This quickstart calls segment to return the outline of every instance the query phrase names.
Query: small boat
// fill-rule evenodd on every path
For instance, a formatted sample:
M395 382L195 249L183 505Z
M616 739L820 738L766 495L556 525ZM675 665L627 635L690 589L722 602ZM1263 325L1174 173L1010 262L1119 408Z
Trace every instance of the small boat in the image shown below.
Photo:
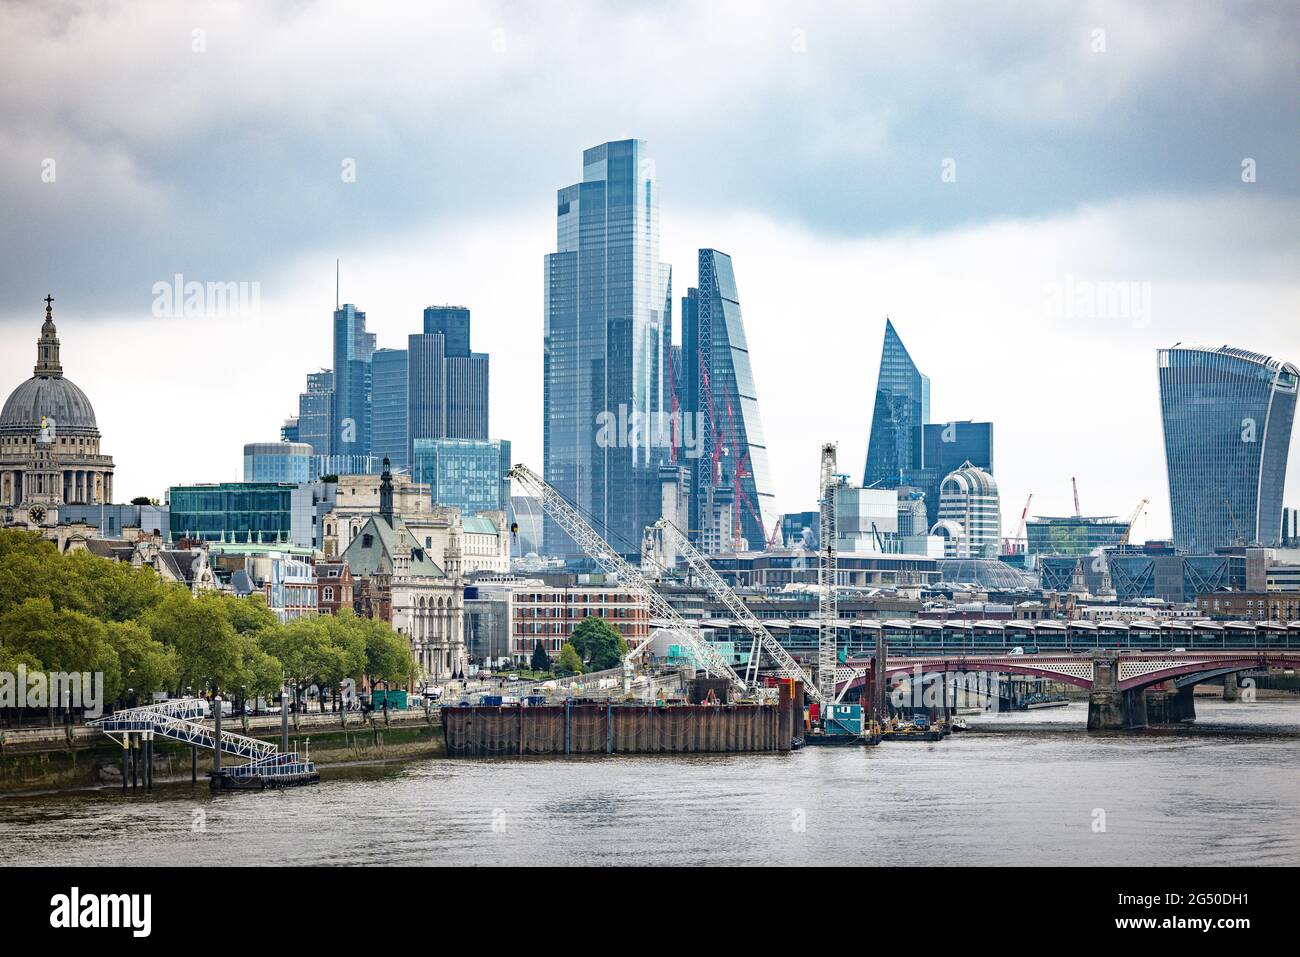
M954 717L951 722L951 730L955 732L960 731L969 731L969 723L962 717Z

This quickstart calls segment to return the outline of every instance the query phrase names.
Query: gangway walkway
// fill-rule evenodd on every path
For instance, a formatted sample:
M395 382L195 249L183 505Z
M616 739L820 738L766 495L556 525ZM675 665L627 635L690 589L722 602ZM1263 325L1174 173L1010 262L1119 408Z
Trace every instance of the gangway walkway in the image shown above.
M138 735L148 754L152 755L152 740L155 736L216 752L218 745L216 729L200 722L207 709L205 701L198 698L182 698L156 704L128 709L88 722L89 726L97 727L128 751L131 746L131 735ZM276 743L222 730L219 744L221 753L248 759L247 763L217 770L211 776L214 789L225 787L248 788L282 787L319 781L314 763L301 757L295 752L281 753Z

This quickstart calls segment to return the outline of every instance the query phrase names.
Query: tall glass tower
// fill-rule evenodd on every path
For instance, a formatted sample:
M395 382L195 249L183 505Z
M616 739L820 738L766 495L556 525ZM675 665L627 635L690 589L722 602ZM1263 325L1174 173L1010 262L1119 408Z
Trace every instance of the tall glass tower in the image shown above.
M370 452L371 405L371 359L375 349L375 334L366 332L365 313L351 304L345 304L334 312L333 323L334 383L333 416L333 432L330 442L332 454L366 454Z
M894 487L900 484L902 471L912 465L913 427L929 423L929 378L920 373L891 323L887 318L863 484L868 487Z
M652 425L665 412L664 367L671 322L671 269L659 260L658 198L653 163L642 140L609 142L583 151L583 180L557 192L557 248L545 259L544 478L575 505L618 551L638 553L644 526L658 520L661 500L656 471L669 458ZM580 554L569 538L549 520L543 535L546 552L557 555Z
M778 523L756 391L731 256L713 249L700 249L699 254L699 288L690 288L682 301L681 381L677 384L682 412L692 416L686 426L694 434L698 422L698 444L685 464L692 468L690 523L692 536L705 544L717 541L724 551L734 547L737 529L752 550L761 550ZM730 527L715 535L708 527L724 518L721 502L730 501Z
M1217 547L1241 543L1277 546L1281 538L1281 504L1300 373L1294 365L1238 348L1179 345L1158 351L1160 399L1175 548L1195 554L1209 554Z
M385 348L376 351L372 358L371 453L378 458L389 458L393 468L408 468L408 350Z
M489 358L487 354L472 352L470 345L470 309L459 306L431 306L424 309L423 332L408 336L408 393L406 461L414 468L414 442L420 439L454 438L487 440L489 429Z
M307 391L299 394L298 421L298 441L310 444L315 454L325 456L332 454L331 438L333 429L334 375L332 370L321 370L307 375Z

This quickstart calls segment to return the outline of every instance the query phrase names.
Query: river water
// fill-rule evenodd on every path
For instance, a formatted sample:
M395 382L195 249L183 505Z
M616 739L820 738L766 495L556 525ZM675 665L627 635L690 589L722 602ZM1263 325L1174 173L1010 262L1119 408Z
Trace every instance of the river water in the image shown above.
M276 792L211 794L204 783L165 786L148 795L108 790L0 800L0 845L12 850L5 863L128 865L171 864L717 864L969 864L1300 865L1300 700L1244 703L1198 700L1198 721L1190 726L1136 733L1088 733L1085 703L1061 709L970 718L972 730L939 743L886 743L874 748L809 748L790 754L542 759L431 759L381 766L325 767L320 786Z

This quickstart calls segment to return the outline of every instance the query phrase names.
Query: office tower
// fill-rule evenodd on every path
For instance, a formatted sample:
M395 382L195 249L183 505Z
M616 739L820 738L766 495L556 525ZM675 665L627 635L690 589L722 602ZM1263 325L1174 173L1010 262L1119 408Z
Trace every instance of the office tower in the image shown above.
M439 333L443 335L446 342L445 351L448 356L465 356L470 354L470 310L465 306L427 306L423 312L423 332L427 334Z
M432 504L457 508L464 515L473 515L483 512L507 512L510 506L509 480L506 475L510 468L511 447L509 441L492 441L457 438L415 439L411 475L417 483L429 486Z
M330 439L332 454L364 454L370 452L371 402L371 360L375 347L375 335L365 331L365 313L350 304L345 304L334 312L333 337L334 381L333 432Z
M487 354L472 352L470 346L470 311L463 306L427 307L424 312L424 332L408 336L408 461L414 462L413 444L416 439L455 438L487 440L489 428L488 404L489 360Z
M999 495L996 483L989 473L967 462L945 477L941 485L938 521L934 528L934 533L944 538L944 558L997 558L999 553L1001 524Z
M557 250L545 258L544 461L544 477L622 553L638 555L644 526L656 522L661 498L657 466L668 461L671 442L659 433L665 407L664 358L669 349L671 314L671 269L658 259L658 198L653 163L642 140L604 143L583 152L583 181L557 191ZM543 540L547 553L574 556L582 553L548 518Z
M315 480L314 466L314 452L309 444L298 442L281 441L245 443L244 448L244 460L243 479L245 483L275 482L298 483L307 483Z
M924 493L927 519L931 527L938 519L940 486L944 478L967 462L989 473L993 473L993 424L985 422L972 422L967 420L914 426L911 431L910 451L911 459L909 465L901 470L900 479L902 485L919 489Z
M870 489L854 487L844 483L835 488L836 528L836 549L841 553L888 552L897 550L898 524L898 495L893 489Z
M1157 351L1162 420L1175 548L1194 554L1209 554L1218 547L1239 543L1275 546L1281 539L1281 505L1299 376L1296 366L1252 352L1225 346L1216 348L1180 345Z
M887 318L875 401L871 423L868 452L863 483L866 487L892 487L902 484L902 471L912 464L913 428L929 423L929 378L920 373L891 323Z
M381 459L388 457L393 468L404 469L408 467L407 417L408 413L408 350L385 348L374 352L371 362L372 395L371 402L371 454Z
M307 376L307 391L300 393L297 436L298 441L311 445L316 455L328 455L332 453L331 436L333 432L333 422L334 376L332 370L321 370Z
M720 540L723 550L735 550L740 544L759 551L776 532L779 518L775 510L767 454L732 261L729 255L710 249L700 249L699 254L699 287L689 289L682 302L681 381L677 397L684 417L681 437L698 442L686 451L686 463L693 469L690 532L697 541ZM717 504L719 490L725 488L731 527L717 531L723 510Z

